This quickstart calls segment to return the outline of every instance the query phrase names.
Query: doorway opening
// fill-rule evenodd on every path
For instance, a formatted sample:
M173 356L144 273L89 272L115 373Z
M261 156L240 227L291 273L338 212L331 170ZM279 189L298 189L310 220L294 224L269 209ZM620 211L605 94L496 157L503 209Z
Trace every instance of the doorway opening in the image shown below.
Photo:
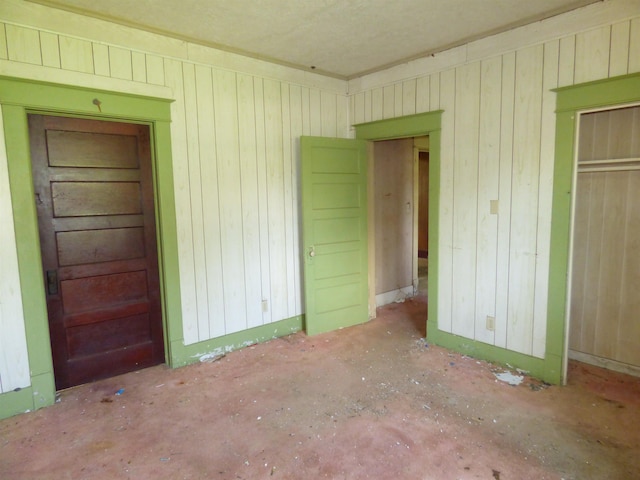
M373 197L373 246L375 253L375 306L379 307L394 302L401 302L410 297L427 294L428 248L428 222L429 174L428 170L429 136L414 137L373 141L373 164L371 169Z
M41 254L56 390L162 363L165 359L155 218L154 195L149 125L29 114L28 118L35 200L38 218Z
M635 290L640 281L640 105L580 113L578 133L572 242L572 260L569 314L568 358L633 375L640 376L640 324L636 315L640 308L640 300Z
M429 248L429 167L428 137L421 137L426 140L426 145L417 146L418 162L418 186L417 191L418 199L417 203L418 207L417 216L418 216L417 225L417 263L418 275L417 295L426 297L428 292L427 285L428 276Z

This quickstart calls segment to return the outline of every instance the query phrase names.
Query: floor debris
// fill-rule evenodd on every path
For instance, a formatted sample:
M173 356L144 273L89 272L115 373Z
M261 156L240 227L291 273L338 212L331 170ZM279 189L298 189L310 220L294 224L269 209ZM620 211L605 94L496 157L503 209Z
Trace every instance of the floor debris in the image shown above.
M22 480L79 478L84 480L141 479L338 479L361 480L379 479L544 480L617 480L636 478L640 467L640 379L570 361L567 387L549 386L526 374L520 387L509 387L493 375L508 372L520 376L516 369L470 358L424 341L427 305L410 298L403 304L380 308L376 319L358 326L308 338L302 331L282 340L272 341L226 354L224 362L198 363L175 369L162 365L59 392L59 404L0 421L0 479ZM126 389L125 395L114 397L117 389ZM535 392L528 383L544 386Z
M524 376L520 375L515 375L508 371L503 372L499 373L494 372L495 377L499 380L513 386L517 386L521 384L524 380Z

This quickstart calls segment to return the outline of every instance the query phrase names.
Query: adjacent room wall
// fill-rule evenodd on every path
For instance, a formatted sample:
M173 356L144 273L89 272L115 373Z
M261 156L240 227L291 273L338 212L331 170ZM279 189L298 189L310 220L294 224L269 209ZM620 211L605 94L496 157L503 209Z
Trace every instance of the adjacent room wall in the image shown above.
M413 138L374 142L374 180L375 240L376 304L380 306L413 295L414 223L414 161Z

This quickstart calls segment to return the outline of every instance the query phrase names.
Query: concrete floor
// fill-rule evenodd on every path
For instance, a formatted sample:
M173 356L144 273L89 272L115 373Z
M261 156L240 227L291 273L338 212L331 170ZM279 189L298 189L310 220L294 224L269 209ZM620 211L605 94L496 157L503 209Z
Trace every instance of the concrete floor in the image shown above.
M234 352L217 361L171 370L163 365L61 392L59 404L0 422L0 479L311 479L320 478L343 479L636 479L640 470L640 379L572 362L568 387L549 386L527 376L519 387L495 379L505 369L424 343L425 301L419 298L381 308L378 319L360 326L310 338L300 333Z

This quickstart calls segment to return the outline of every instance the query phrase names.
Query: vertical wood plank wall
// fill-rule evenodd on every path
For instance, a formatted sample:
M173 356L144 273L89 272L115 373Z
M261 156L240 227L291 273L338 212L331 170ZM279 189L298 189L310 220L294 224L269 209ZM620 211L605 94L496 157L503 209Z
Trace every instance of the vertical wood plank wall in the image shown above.
M443 108L441 149L438 324L441 330L544 359L545 349L549 264L555 123L555 95L550 89L640 71L640 18L635 18L591 28L573 35L564 35L497 55L489 53L504 48L505 37L526 45L527 28L479 41L424 60L350 81L350 108L354 124ZM495 330L487 330L487 316L495 316ZM393 79L404 76L402 72L411 72L412 78ZM491 212L491 201L497 202L497 211Z
M203 61L193 61L131 49L0 21L0 65L27 72L31 78L64 78L65 83L106 88L133 93L144 93L144 85L168 87L172 95L172 138L184 338L187 345L303 314L299 236L298 142L301 135L344 137L349 136L346 82L312 75L306 84L298 80L307 74L273 65L273 75L244 73L204 63L216 52L193 46L187 53ZM3 274L0 283L0 393L27 386L30 382L17 268L5 150L0 138L0 213L3 225L0 235ZM73 22L75 15L53 10L51 16ZM49 13L48 8L29 4L23 7ZM254 71L265 70L264 63L252 60L257 65ZM113 26L114 37L122 27ZM89 36L92 20L85 26ZM172 45L173 40L158 39Z
M149 96L160 91L172 98L172 138L184 338L188 344L303 314L299 243L298 140L300 135L349 137L352 124L443 109L439 246L439 325L443 330L542 358L545 340L555 96L550 88L640 71L640 15L630 0L612 0L465 45L437 55L347 82L239 56L18 0L4 0L0 17L0 74ZM0 280L0 393L30 384L18 278L16 247L12 233L5 149L0 147L0 246L4 279ZM486 330L486 315L496 315L495 331ZM491 201L497 201L497 214L490 210Z
M0 393L30 385L30 377L25 330L22 320L23 312L21 297L15 236L6 157L4 135L0 135L0 217L2 224L0 231L0 283ZM0 132L3 132L3 119L0 111Z

